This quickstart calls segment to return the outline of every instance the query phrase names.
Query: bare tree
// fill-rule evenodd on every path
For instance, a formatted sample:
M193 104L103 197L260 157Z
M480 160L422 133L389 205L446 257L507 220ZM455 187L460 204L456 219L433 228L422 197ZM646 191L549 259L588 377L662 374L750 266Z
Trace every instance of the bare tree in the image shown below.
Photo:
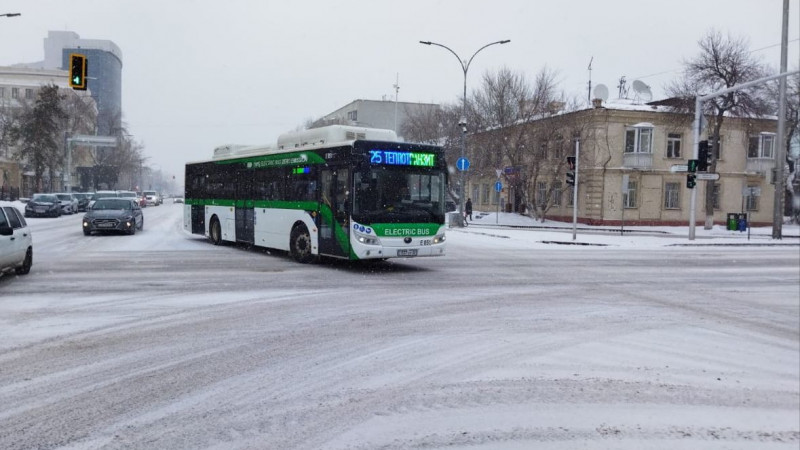
M785 213L792 214L792 206L795 201L800 202L800 193L795 193L794 184L800 181L800 168L797 166L800 161L799 155L791 155L791 144L797 137L800 132L800 76L795 75L787 78L786 106L785 115L785 139L783 143L786 158L785 165L788 169L787 176L784 178L785 182L786 197ZM774 111L778 111L779 93L779 84L776 82L768 84L767 91L768 98ZM797 221L799 217L794 217L793 220ZM778 165L778 169L782 168Z
M536 127L533 123L538 119L561 113L564 105L557 89L556 72L544 67L537 75L532 86L523 75L504 68L494 74L488 73L484 75L482 88L474 94L469 110L471 121L477 124L477 132L472 145L472 155L476 164L476 173L480 176L494 176L495 170L510 167L505 179L517 196L513 203L514 207L521 205L538 217L544 217L539 212L548 205L537 205L535 198L540 187L538 181L544 174L544 167L549 168L547 154L541 152L542 144L556 139L558 131ZM548 175L547 189L558 189L555 176Z
M694 58L684 62L685 69L683 77L669 84L666 90L670 96L684 100L674 107L679 113L693 113L695 97L708 94L764 77L769 72L749 50L749 43L745 38L728 36L724 36L718 31L711 29L698 43L701 52ZM704 102L704 113L707 117L712 158L708 171L715 172L719 150L719 137L724 118L728 115L738 117L755 117L766 113L770 109L759 86L748 89L731 92ZM713 225L713 189L714 181L707 181L705 200L705 229L711 229Z

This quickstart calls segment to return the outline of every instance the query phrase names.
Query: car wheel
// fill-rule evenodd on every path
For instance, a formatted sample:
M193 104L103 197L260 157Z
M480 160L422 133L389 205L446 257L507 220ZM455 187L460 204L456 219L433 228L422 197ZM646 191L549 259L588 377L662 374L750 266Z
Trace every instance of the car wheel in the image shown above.
M91 235L91 231L88 229L84 228L83 230L83 234L86 236L90 236Z
M143 229L143 218L142 218L139 224L139 230L142 231Z
M305 226L300 225L295 227L292 231L290 239L290 250L291 254L295 260L301 263L309 263L313 261L314 257L312 250L310 234Z
M32 248L28 248L24 261L22 266L15 269L16 275L24 275L29 273L32 265Z
M209 237L211 242L215 245L220 245L221 241L221 227L218 219L216 217L211 220L209 231Z
M137 224L135 220L134 221L133 225L130 229L128 233L131 235L135 235L136 234Z

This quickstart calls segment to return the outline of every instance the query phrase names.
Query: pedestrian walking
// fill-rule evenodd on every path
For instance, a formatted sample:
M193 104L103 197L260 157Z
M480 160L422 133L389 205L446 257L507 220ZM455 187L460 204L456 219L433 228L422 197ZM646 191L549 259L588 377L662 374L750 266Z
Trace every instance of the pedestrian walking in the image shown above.
M472 203L470 198L469 197L466 201L465 208L465 223L467 219L467 217L470 221L474 220L472 218L473 207L472 209Z

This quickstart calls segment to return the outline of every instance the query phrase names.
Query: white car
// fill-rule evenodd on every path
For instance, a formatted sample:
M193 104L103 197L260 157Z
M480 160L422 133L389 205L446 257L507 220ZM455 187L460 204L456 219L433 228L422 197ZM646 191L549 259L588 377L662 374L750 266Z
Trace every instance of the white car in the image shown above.
M57 193L53 195L57 196L61 203L62 214L74 214L78 212L78 199L71 193Z
M0 273L5 272L14 271L19 275L23 275L29 273L32 263L32 234L28 227L23 214L12 204L8 202L0 202Z
M143 194L145 196L146 202L148 206L157 206L161 204L162 200L158 192L154 191L144 191Z

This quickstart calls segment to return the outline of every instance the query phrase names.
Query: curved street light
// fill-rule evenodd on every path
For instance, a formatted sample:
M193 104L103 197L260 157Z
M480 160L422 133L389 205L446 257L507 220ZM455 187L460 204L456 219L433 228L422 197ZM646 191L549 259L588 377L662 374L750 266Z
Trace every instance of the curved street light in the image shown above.
M0 14L0 17L14 17L21 16L21 13L3 13L5 14Z
M464 60L454 51L445 45L429 41L419 41L419 43L426 45L433 45L441 47L447 50L457 58L462 69L464 76L462 104L462 116L459 125L462 129L461 152L461 158L464 158L466 153L466 135L467 131L466 114L467 72L473 60L477 54L486 48L493 45L510 43L510 40L500 40L485 45L477 50L468 60ZM461 170L461 177L459 195L460 213L464 214L464 170Z

